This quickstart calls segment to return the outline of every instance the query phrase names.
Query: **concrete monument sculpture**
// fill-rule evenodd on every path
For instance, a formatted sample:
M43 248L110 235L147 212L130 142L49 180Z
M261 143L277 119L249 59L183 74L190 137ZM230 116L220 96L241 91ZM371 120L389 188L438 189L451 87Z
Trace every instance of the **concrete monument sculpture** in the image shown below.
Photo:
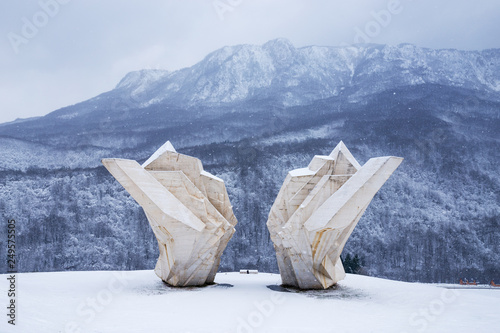
M150 157L142 166L134 160L116 159L103 159L102 162L107 169L140 205L144 210L158 242L160 253L154 272L164 281L173 286L198 286L213 282L219 265L222 253L235 230L233 226L237 224L223 180L203 170L202 162L196 158L177 153L171 143L167 142Z
M276 252L278 264L283 284L303 289L326 289L345 277L345 272L340 259L340 255L348 238L374 196L404 159L397 157L386 157L372 158L363 167L356 161L343 142L340 142L329 156L314 156L308 167L294 170L289 172L270 211L267 224Z

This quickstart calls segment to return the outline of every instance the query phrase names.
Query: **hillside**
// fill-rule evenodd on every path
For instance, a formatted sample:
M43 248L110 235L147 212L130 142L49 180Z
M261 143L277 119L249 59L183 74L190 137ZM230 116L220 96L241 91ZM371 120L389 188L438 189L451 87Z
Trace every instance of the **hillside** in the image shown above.
M102 157L130 158L143 161L168 139L180 152L201 158L206 170L224 179L238 220L237 231L223 255L221 269L231 271L248 267L277 273L274 252L265 225L269 210L288 170L306 166L314 154L327 154L342 139L361 164L371 157L389 155L401 156L406 159L375 198L356 228L343 253L360 256L366 274L409 281L454 282L461 278L479 279L484 282L500 278L500 166L500 50L469 51L425 49L406 44L396 46L362 45L347 47L295 47L285 40L274 40L261 46L245 45L226 47L210 54L198 64L178 71L147 70L128 74L114 89L87 101L55 111L44 117L0 124L0 211L18 221L18 250L20 271L147 269L153 268L158 249L143 212L99 162Z

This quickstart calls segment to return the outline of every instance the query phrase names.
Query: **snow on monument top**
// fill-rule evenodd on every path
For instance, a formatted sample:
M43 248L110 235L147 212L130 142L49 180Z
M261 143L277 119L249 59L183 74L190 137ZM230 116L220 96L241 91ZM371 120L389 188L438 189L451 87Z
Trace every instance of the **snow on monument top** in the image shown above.
M168 151L172 152L176 152L175 148L173 146L170 141L168 141L158 149L154 154L149 157L147 161L142 164L142 167L146 167L163 154Z

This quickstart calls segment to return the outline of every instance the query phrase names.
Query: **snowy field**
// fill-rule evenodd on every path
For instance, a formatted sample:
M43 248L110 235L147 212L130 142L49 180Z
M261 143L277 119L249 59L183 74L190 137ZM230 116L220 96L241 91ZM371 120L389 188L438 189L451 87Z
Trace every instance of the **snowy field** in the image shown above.
M0 332L160 332L164 333L229 332L396 332L500 332L500 289L447 289L433 285L399 282L363 276L348 274L335 290L300 292L279 287L281 281L279 275L266 273L243 275L236 273L218 273L216 277L217 284L201 288L173 288L166 285L151 271L111 272L95 272L27 273L17 275L16 326L7 324L7 275L1 275L1 296L3 312Z

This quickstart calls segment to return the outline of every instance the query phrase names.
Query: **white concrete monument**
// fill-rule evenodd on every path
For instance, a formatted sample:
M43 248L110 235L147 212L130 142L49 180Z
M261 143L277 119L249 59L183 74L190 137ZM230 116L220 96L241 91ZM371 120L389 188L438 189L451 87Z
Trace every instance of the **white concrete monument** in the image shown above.
M371 158L363 167L357 162L344 144L341 141L329 156L314 156L308 167L294 170L289 172L269 214L267 225L276 251L278 264L283 284L303 289L326 289L345 277L345 272L340 259L340 255L348 238L374 196L400 164L404 158L396 157L387 157Z
M107 169L141 206L144 210L158 242L160 254L154 272L164 281L173 286L198 286L213 282L224 249L235 231L234 227L237 223L223 180L203 170L202 162L196 158L177 153L171 143L167 142L159 149L141 166L135 160L115 159L105 159L101 161Z

